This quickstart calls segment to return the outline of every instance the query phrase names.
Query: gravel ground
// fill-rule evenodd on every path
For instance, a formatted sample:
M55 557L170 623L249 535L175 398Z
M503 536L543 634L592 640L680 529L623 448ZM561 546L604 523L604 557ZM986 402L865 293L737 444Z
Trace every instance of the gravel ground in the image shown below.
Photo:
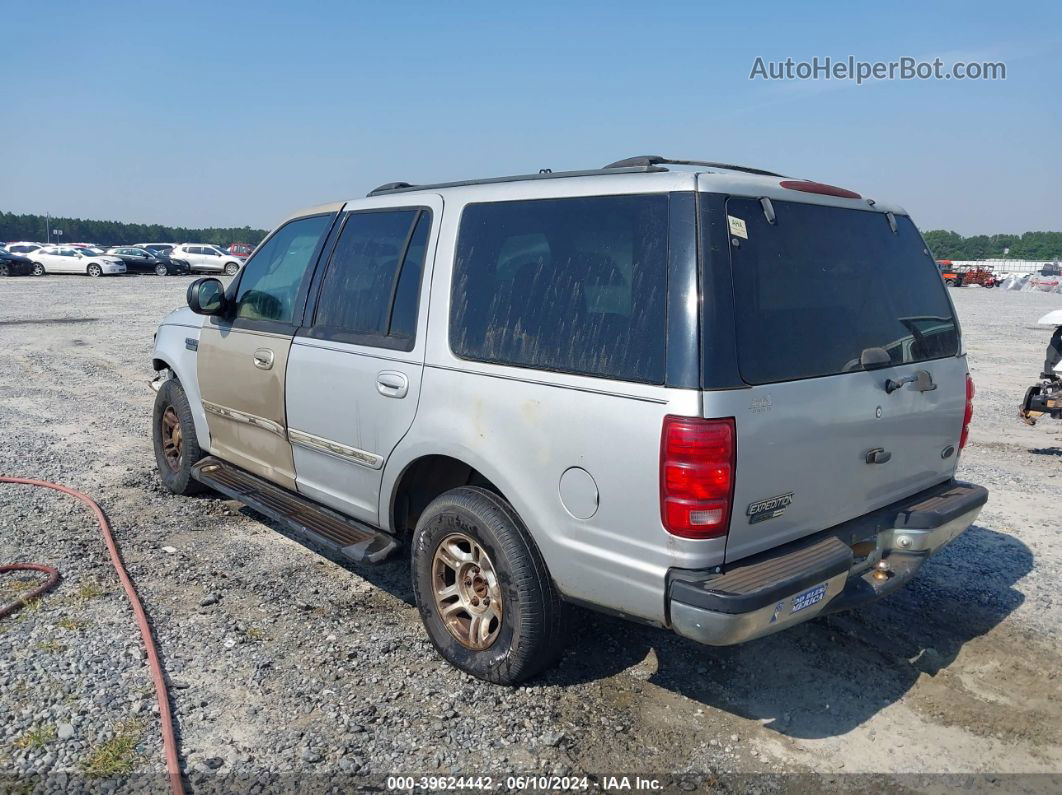
M159 317L182 302L187 279L44 277L0 281L0 472L63 482L94 495L107 511L152 623L168 673L189 783L201 790L232 778L291 774L322 785L343 773L374 779L390 774L662 773L1007 773L1062 772L1062 614L1058 503L1062 478L1062 425L1045 420L1033 429L1016 420L1016 404L1040 369L1049 332L1033 324L1042 313L1062 306L1062 296L969 288L954 291L978 392L974 428L960 472L993 492L978 524L942 552L905 591L860 612L833 616L737 648L709 649L657 630L579 611L568 652L557 668L523 688L507 689L480 683L440 662L421 630L403 560L367 568L333 560L287 536L239 504L216 496L177 498L164 491L156 478L149 435L151 339ZM86 775L143 774L133 780L163 786L157 714L136 628L90 515L62 494L0 485L0 561L36 561L59 566L65 579L50 595L0 625L0 774L50 773L60 787ZM12 597L25 579L8 575L0 582L0 602Z

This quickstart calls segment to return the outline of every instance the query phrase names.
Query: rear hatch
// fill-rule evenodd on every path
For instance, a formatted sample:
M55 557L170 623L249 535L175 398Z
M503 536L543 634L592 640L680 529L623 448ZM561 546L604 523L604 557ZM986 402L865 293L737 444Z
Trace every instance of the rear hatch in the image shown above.
M726 559L735 560L851 519L953 477L966 400L966 372L954 311L936 265L910 218L868 210L775 200L767 211L759 199L729 197L725 203L735 304L736 356L740 378L750 388L724 393L704 392L705 416L719 416L722 408L735 417L737 436L736 484ZM925 370L933 386L926 379L887 391L888 381L901 382Z

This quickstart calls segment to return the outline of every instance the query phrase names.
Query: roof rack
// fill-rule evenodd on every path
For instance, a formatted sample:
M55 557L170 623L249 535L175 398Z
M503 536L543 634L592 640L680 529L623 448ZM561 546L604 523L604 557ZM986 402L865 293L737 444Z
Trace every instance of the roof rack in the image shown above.
M509 182L620 174L664 172L668 170L654 163L639 163L622 166L616 164L602 169L555 172L545 169L535 174L527 174L418 185L402 182L386 183L369 192L367 197L396 193Z
M761 169L737 165L708 161L673 159L657 155L647 155L628 158L617 161L604 167L605 170L612 169L625 169L638 166L647 167L664 164L698 166L718 168L763 176L785 178L785 175Z

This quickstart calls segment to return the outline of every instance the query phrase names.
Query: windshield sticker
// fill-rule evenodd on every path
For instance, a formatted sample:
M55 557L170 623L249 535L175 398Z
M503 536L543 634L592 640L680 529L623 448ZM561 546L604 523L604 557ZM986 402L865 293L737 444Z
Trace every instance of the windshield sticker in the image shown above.
M745 239L748 239L748 235L745 220L728 215L727 218L728 220L729 230L732 235Z

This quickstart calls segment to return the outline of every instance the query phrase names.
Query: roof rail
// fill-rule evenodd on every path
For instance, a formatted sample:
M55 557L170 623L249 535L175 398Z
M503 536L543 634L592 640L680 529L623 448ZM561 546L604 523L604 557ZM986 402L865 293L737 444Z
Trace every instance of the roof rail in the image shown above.
M628 158L617 161L604 167L606 169L623 169L638 166L659 166L663 164L699 166L718 168L764 176L785 178L785 175L761 169L737 165L708 161L673 159L657 155L647 155Z
M543 171L538 173L428 184L416 185L403 182L386 183L367 193L368 197L386 194L478 185L524 181L621 174L663 172L668 170L656 164L640 163L627 166L612 166L602 169L598 169L558 172Z

